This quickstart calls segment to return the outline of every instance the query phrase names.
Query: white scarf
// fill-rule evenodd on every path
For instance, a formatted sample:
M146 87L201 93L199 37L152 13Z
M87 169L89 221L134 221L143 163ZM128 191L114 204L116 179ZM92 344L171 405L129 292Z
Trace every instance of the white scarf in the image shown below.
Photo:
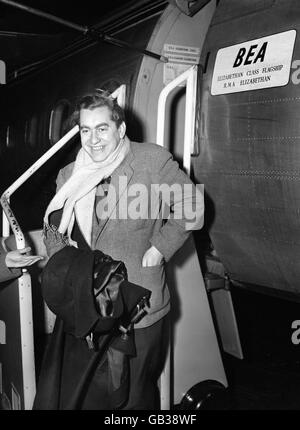
M63 208L63 212L58 231L64 235L67 231L68 238L71 244L76 245L71 239L71 233L73 228L76 214L76 220L83 235L88 244L91 245L92 224L96 189L101 180L111 175L115 169L119 166L126 156L129 150L130 144L129 139L125 136L119 143L117 147L104 161L94 162L83 148L80 149L76 158L72 174L65 184L61 187L48 206L44 218L44 223L49 225L49 216L52 212Z

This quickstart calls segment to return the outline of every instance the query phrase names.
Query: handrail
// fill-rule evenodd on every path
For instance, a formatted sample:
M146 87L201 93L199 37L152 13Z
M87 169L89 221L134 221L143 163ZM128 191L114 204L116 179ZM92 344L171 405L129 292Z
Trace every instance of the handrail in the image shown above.
M34 352L33 329L32 297L31 286L31 277L25 268L22 269L23 275L18 280L20 332L21 336L22 364L22 369L24 393L24 408L28 410L32 408L33 403L36 390L35 373L35 361ZM10 196L30 177L53 155L75 135L79 130L78 124L73 128L49 150L17 179L1 196L0 201L3 211L3 236L9 236L9 227L10 225L15 236L17 250L25 247L25 240L24 235L9 204Z
M193 146L195 123L196 95L197 85L197 76L198 66L194 65L188 69L164 87L160 94L158 102L157 131L156 143L161 146L164 146L165 113L165 108L167 99L172 90L181 84L186 81L186 99L185 120L184 143L184 149L183 166L187 173L190 174L190 158Z
M124 84L120 86L111 94L112 99L113 98L116 98L119 106L123 109L125 109L126 99L126 85Z
M18 250L24 248L25 244L24 236L22 232L14 214L9 205L9 200L12 194L28 179L47 161L60 149L73 137L78 133L79 129L78 124L65 135L51 148L18 178L10 187L5 190L0 199L1 205L6 216L3 216L3 236L9 236L9 224L12 229L16 239L16 244Z
M165 109L167 99L172 90L181 84L186 81L186 94L185 117L184 144L183 167L188 175L190 175L191 153L194 147L196 98L197 84L197 75L198 67L194 65L188 69L164 87L160 94L158 102L157 127L157 132L156 143L161 146L164 146L165 116ZM170 352L170 346L167 354L165 367L161 377L161 385L160 389L161 397L161 410L170 410L170 381L171 375Z

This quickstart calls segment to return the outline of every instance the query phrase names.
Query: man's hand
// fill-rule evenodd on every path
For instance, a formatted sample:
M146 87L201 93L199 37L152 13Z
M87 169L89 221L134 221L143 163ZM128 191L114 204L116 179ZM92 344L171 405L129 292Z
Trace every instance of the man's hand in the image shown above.
M26 255L26 253L30 252L32 248L28 247L26 247L20 250L15 250L8 252L5 258L5 262L8 268L20 268L32 265L38 261L43 259L43 257L42 256L34 255Z
M163 256L160 252L155 246L151 246L145 253L142 260L142 265L143 267L147 267L159 265L162 261L163 260Z

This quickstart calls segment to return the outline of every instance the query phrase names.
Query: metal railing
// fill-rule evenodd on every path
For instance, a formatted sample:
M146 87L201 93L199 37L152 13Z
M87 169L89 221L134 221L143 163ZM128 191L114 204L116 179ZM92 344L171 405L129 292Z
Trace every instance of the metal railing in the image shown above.
M191 156L194 146L195 116L197 84L197 75L198 67L194 65L177 77L167 85L163 89L160 94L158 102L157 125L157 132L156 143L161 146L164 146L165 122L165 114L167 98L176 87L185 82L186 82L185 120L184 137L183 167L188 175L190 174ZM171 370L170 345L164 369L160 379L160 384L161 410L170 410L170 386Z

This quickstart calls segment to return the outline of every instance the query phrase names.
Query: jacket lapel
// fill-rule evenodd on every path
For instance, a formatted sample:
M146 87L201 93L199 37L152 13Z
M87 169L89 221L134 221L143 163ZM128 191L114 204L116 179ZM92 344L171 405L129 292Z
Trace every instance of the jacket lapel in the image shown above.
M129 152L126 157L113 173L111 176L111 180L108 192L107 199L108 204L107 217L106 219L99 223L98 229L93 232L93 239L92 243L94 248L94 246L98 239L105 229L110 219L119 218L119 206L121 198L124 194L128 187L132 179L134 171L131 165L134 159L134 156L130 147ZM125 197L124 200L122 198L122 205L121 209L123 214L127 209L127 203L125 208L123 202L127 202Z

